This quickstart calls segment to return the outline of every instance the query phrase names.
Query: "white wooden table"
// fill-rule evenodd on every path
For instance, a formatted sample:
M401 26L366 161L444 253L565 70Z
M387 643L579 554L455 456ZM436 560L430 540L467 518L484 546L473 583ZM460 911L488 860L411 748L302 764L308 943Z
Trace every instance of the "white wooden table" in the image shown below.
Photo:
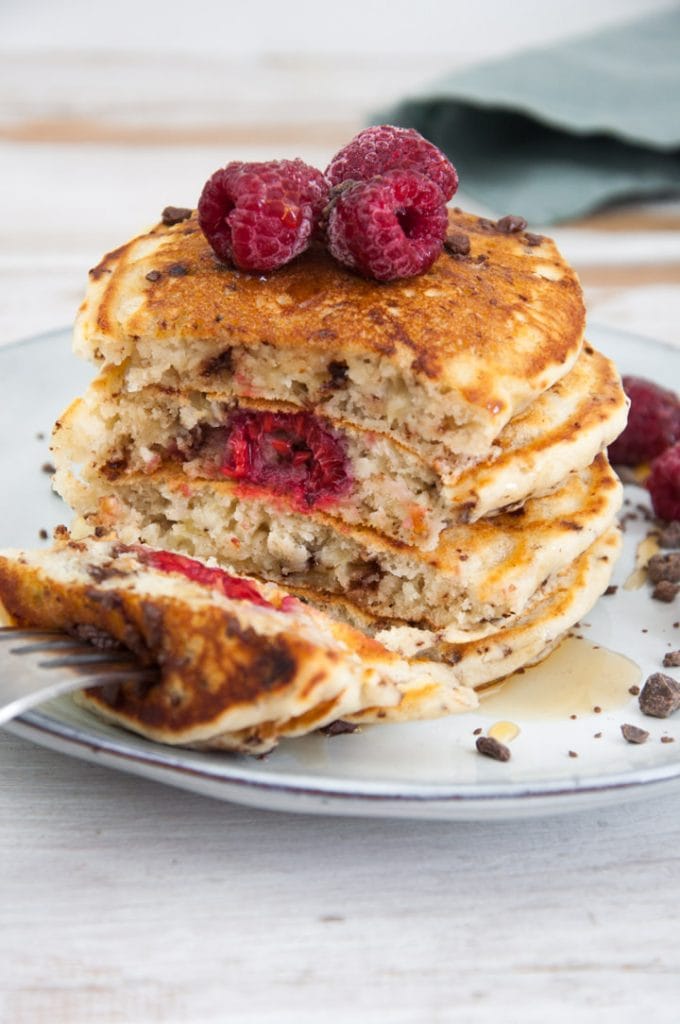
M69 759L3 734L0 742L0 1021L7 1024L97 1024L257 1022L426 1022L628 1022L643 1016L675 1024L680 1018L680 791L661 799L570 816L504 824L458 824L309 818L260 812L222 804ZM452 55L360 58L234 54L226 61L194 52L129 50L48 52L49 24L23 39L14 15L9 50L0 57L0 345L71 322L89 268L104 252L156 217L165 204L192 205L207 174L231 158L297 155L322 165L361 123L361 114L452 63ZM583 276L591 320L680 344L680 204L656 204L609 213L553 232ZM460 45L459 60L474 58L469 38Z

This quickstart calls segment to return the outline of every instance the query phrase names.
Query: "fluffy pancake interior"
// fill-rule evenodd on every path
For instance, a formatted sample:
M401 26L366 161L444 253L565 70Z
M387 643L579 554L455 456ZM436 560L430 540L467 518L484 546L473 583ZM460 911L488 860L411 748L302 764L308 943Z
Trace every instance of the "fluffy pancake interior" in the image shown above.
M349 596L373 614L441 627L454 625L464 630L520 612L541 583L574 559L611 525L621 502L621 484L602 455L590 467L570 475L561 488L544 497L531 499L518 511L446 529L435 552L425 552L391 542L373 532L350 527L322 513L295 515L267 500L240 497L227 481L188 481L182 472L162 472L86 487L66 474L58 475L58 489L91 526L113 528L126 542L141 539L155 546L175 548L200 557L216 556L222 563L236 566L238 571Z
M361 430L341 422L320 420L344 446L350 489L325 503L324 508L350 525L365 525L396 541L433 551L441 531L454 522L471 521L551 490L573 470L584 467L623 430L628 405L614 365L587 345L573 370L502 431L490 456L483 461L462 457L428 461L390 437ZM77 462L85 482L101 475L112 481L126 473L151 473L163 463L178 465L190 478L223 477L221 465L234 407L214 393L169 391L153 385L132 394L125 390L124 373L111 367L61 416L52 442L55 461L61 468ZM296 407L252 401L242 408L263 419L270 412L295 416Z
M549 239L506 232L492 222L451 210L451 230L469 235L471 255L457 258L444 251L427 274L383 286L343 270L319 245L271 275L248 275L218 264L194 220L169 228L161 225L110 254L91 272L91 284L77 321L77 350L100 362L125 363L129 386L135 390L152 383L200 390L210 378L214 389L242 398L289 401L369 429L393 433L405 443L415 440L434 451L478 455L486 451L505 424L569 371L581 349L585 313L578 280Z

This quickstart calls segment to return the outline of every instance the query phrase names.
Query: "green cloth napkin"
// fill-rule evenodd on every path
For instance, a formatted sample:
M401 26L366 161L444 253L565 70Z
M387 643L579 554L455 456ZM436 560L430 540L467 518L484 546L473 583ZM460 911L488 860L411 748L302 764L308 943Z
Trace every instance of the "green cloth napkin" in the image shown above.
M414 95L370 122L414 127L445 151L459 172L463 191L497 212L521 214L532 222L549 223L577 216L614 201L680 193L680 7L550 47L533 49L457 72Z

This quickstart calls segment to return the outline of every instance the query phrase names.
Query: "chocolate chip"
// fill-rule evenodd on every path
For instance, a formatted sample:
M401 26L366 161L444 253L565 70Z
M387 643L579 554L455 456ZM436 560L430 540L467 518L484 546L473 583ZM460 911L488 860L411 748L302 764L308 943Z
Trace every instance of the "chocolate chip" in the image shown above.
M339 361L333 360L329 362L327 367L330 378L327 386L332 389L339 389L346 385L348 373L348 364L343 360Z
M504 233L517 233L525 230L527 226L527 222L524 217L513 215L507 215L497 220L497 228Z
M444 247L451 255L458 256L465 256L469 255L470 249L470 242L469 238L466 234L454 232L447 235L444 243Z
M158 270L150 270L145 276L148 281L154 282L160 279L162 275Z
M70 634L100 650L120 650L124 645L115 637L101 628L88 623L75 623L68 631Z
M46 474L51 475L55 473L55 466L50 462L44 462L41 467L41 471Z
M350 583L350 589L357 589L376 590L384 574L380 562L376 559L371 559L365 562L357 564L351 576Z
M650 560L647 567L647 571L648 577L651 582L656 583L663 581L667 581L674 583L680 582L680 552L674 552L665 554L656 554Z
M233 372L233 352L232 348L227 348L207 361L203 366L200 374L205 377L209 377L218 373L229 373Z
M506 762L510 760L511 754L510 749L504 744L492 737L486 736L479 736L476 741L476 748L479 753L483 755L502 762Z
M618 590L618 585L609 585L605 591L603 596L612 596L616 594Z
M167 270L168 275L172 277L181 277L186 276L189 272L188 267L183 263L175 263L170 266Z
M663 667L676 667L680 666L680 650L677 650L666 653L663 660Z
M192 214L192 210L187 208L182 208L171 206L167 206L162 212L162 223L168 227L181 222L190 218Z
M120 458L110 458L100 467L100 471L109 481L113 481L119 478L125 471L128 465L128 457L122 457Z
M629 743L634 744L640 744L645 743L649 736L649 732L631 724L622 724L620 728L624 739Z
M653 599L667 603L671 603L674 599L680 589L680 586L667 580L661 580L654 588L651 595Z
M662 528L659 534L659 544L661 548L680 548L680 520L675 520Z
M680 685L671 677L661 673L654 673L647 678L639 697L639 708L645 714L653 717L666 718L680 707Z
M540 235L529 232L526 232L524 238L525 238L525 242L528 246L533 247L541 245L544 239L544 237Z
M356 731L358 727L356 724L340 719L338 719L321 728L319 731L326 735L331 736L352 733Z

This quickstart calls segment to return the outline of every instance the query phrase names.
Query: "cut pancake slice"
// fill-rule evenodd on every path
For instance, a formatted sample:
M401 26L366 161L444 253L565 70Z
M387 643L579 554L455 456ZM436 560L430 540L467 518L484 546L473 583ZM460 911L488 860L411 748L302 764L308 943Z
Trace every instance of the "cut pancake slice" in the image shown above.
M580 353L585 320L579 280L550 240L454 210L449 212L451 234L466 236L470 254L456 255L446 248L426 274L386 284L361 278L342 267L318 244L283 268L265 275L247 274L217 261L194 217L172 227L160 225L107 255L90 273L90 286L76 323L76 350L99 364L124 365L128 389L136 390L151 384L196 391L210 390L232 398L281 402L391 436L428 457L458 453L484 457L503 426L570 370Z
M402 700L402 689L431 714L446 714L476 706L473 692L459 685L451 666L412 664L351 627L301 603L275 586L232 576L220 568L143 546L127 546L114 539L61 539L47 552L0 551L0 600L15 624L63 630L106 649L119 645L133 651L143 664L158 665L159 680L142 684L133 679L83 691L79 702L111 720L151 739L164 743L261 753L273 747L280 737L300 735L364 709L393 706Z
M528 496L546 494L574 470L584 468L625 426L627 403L615 366L587 344L572 371L505 427L487 460L453 457L428 462L414 450L385 435L365 431L343 422L300 412L289 404L243 401L237 408L223 396L212 392L174 391L153 385L135 393L126 390L124 370L110 366L60 418L53 436L53 452L58 467L77 463L86 482L100 476L113 480L128 472L150 473L162 465L180 467L191 479L234 479L250 493L271 494L305 513L317 507L353 526L366 526L398 542L433 551L442 530L453 523L473 521L508 506L519 506Z
M513 623L484 638L461 643L450 643L439 633L401 624L387 624L345 599L303 589L296 591L304 599L338 619L342 619L369 633L394 652L415 662L421 660L427 664L437 660L453 666L462 683L475 689L479 689L545 657L574 625L587 614L608 585L621 547L620 530L613 528L600 537L582 554L553 578ZM394 720L403 719L408 713L408 701L379 715ZM360 714L365 721L367 715L378 715L378 710Z
M529 499L520 509L476 522L449 527L432 553L398 544L373 531L350 527L320 510L303 516L275 504L271 498L244 497L230 481L189 480L180 469L158 470L150 474L126 474L113 482L100 478L86 485L61 470L57 475L57 489L91 528L98 526L114 530L127 542L140 541L202 557L214 556L242 572L346 596L372 614L435 628L478 629L480 624L499 622L522 611L537 588L577 557L612 524L621 502L621 484L602 454L589 467L569 475L560 488L545 497Z

